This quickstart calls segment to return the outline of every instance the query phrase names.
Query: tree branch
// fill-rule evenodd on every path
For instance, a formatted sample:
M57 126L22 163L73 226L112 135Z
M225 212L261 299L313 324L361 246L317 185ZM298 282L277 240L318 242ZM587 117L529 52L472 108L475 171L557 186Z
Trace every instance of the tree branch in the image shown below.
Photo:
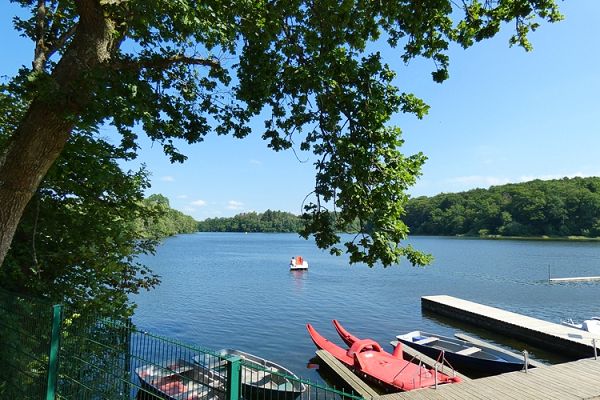
M35 31L36 39L36 44L34 54L34 59L32 64L34 71L38 72L42 71L46 62L47 58L47 50L45 42L45 25L46 9L45 0L38 0L37 4L36 21L36 27Z
M47 58L49 58L65 44L68 39L72 37L75 33L78 25L74 24L68 31L64 32L62 36L56 39L56 41L51 42L52 46L47 51Z
M176 64L199 65L210 67L212 69L220 69L222 64L215 58L197 58L180 55L175 55L175 56L164 58L143 59L117 62L111 64L111 67L116 70L126 70L133 71L145 69L164 69Z

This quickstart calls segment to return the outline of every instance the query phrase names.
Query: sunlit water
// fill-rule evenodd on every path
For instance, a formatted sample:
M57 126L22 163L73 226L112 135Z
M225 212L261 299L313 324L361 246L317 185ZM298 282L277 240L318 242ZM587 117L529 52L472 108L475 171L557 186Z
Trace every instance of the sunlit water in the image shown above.
M155 290L138 295L133 299L138 305L134 321L139 327L154 333L211 349L235 348L259 355L286 366L299 375L314 380L320 379L314 370L306 368L316 349L304 326L309 321L325 336L341 344L330 321L335 318L356 336L373 338L391 352L390 340L397 334L413 330L424 330L452 336L457 330L481 337L517 351L527 348L538 359L551 362L562 361L560 356L469 325L422 312L420 298L425 295L445 294L556 322L569 318L576 320L600 315L600 282L550 284L547 277L600 276L600 243L577 242L495 241L432 237L415 237L409 241L415 248L435 255L435 262L427 268L412 268L408 263L386 268L361 265L349 266L347 258L332 256L294 234L260 234L200 233L169 238L160 246L156 255L141 260L162 276L162 284ZM302 255L311 264L308 271L289 271L288 264L293 255Z

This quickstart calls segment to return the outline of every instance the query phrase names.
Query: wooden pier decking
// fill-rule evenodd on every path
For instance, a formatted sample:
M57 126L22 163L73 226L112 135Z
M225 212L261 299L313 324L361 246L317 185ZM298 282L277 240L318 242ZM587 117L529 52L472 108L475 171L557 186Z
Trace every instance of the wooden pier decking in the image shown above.
M590 359L583 360L531 369L527 373L520 371L514 372L452 384L441 385L436 389L422 389L413 391L390 394L381 396L376 400L496 400L521 400L526 399L563 400L600 399L600 360Z
M468 322L483 328L489 329L537 346L580 358L585 358L594 356L593 340L596 339L596 348L600 348L600 335L595 335L585 331L496 308L445 295L425 296L421 299L423 309L462 321Z
M324 350L317 350L316 353L319 358L342 379L357 393L364 398L368 399L380 396L378 393L374 391L371 387L328 352Z

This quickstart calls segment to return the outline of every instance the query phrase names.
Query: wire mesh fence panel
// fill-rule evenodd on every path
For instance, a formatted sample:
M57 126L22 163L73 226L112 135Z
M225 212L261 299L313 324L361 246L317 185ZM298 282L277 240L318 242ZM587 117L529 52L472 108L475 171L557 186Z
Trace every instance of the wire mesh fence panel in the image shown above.
M227 362L206 350L138 330L127 321L122 322L103 319L98 321L72 321L66 323L61 346L60 373L58 398L63 399L170 399L184 400L207 399L226 399L228 391L227 372L217 373L217 364Z
M61 339L58 382L58 398L69 399L126 399L130 398L129 390L130 370L128 362L129 344L129 327L127 323L102 319L96 320L92 318L78 318L76 313L66 310Z
M219 366L226 365L227 362L208 350L136 330L131 330L131 368L133 375L131 382L131 393L137 392L136 399L146 399L161 398L183 400L194 400L198 399L215 400L224 400L228 398L229 386L227 370L219 370Z
M260 360L243 358L241 362L241 388L242 398L248 400L361 400L362 396L352 393L338 390L301 379L288 370L281 366L266 360Z
M97 400L149 399L188 400L339 400L358 400L362 397L303 380L281 366L253 355L234 350L216 352L139 330L129 322L82 315L77 311L0 290L0 399L32 399Z
M46 397L48 378L48 361L53 312L51 304L38 299L33 299L0 290L0 399L40 399Z

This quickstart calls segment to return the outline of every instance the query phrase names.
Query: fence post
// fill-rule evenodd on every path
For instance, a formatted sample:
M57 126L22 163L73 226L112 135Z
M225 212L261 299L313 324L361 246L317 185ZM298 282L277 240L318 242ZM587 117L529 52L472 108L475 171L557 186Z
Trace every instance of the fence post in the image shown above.
M125 322L125 326L121 328L122 330L122 339L125 343L124 368L125 375L123 381L123 394L131 392L131 379L130 375L131 369L131 329L133 325L131 318L127 318Z
M241 382L241 358L238 356L234 356L227 359L228 363L227 362L228 390L228 400L239 400L241 396L240 390Z
M56 388L58 376L59 349L60 339L60 330L62 319L62 313L63 305L54 305L53 307L52 328L51 333L49 353L47 391L46 400L55 400L56 396Z

